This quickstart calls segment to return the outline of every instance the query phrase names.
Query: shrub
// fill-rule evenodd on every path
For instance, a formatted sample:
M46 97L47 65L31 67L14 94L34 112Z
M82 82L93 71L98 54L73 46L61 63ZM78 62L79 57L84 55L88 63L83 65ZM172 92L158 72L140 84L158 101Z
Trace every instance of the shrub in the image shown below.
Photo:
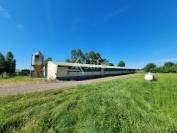
M21 70L21 71L20 75L25 76L29 76L30 74L30 70L28 69L25 69Z
M144 68L144 71L147 72L155 72L156 68L157 68L156 64L152 63L147 64Z
M165 63L164 64L164 65L159 67L155 67L157 66L153 63L150 63L145 66L144 69L145 72L149 72L160 73L177 73L177 64L176 64L172 62L167 62Z
M120 67L125 67L125 63L122 59L118 64L117 66Z

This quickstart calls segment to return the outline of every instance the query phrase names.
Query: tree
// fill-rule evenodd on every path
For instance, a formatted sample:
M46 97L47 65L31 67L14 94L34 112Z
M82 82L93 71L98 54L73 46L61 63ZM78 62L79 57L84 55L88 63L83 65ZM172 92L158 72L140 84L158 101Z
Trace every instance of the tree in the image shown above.
M165 62L163 68L163 72L166 73L170 73L175 72L175 63L168 61L170 62Z
M46 60L45 58L44 65L47 65L49 61L52 61L52 58L50 57L49 56Z
M110 62L106 59L102 59L101 64L101 65L108 66L109 66Z
M96 56L95 61L96 59L96 64L99 65L101 64L104 59L102 58L101 54L97 52L98 53L95 53Z
M2 72L6 72L10 74L11 74L15 73L16 65L16 59L15 61L14 56L12 52L7 52L6 57L4 57L4 56L1 52L0 55L0 74L4 73Z
M66 59L65 62L69 63L73 62L69 59Z
M144 71L147 72L154 72L154 71L157 67L155 63L151 63L147 64L144 68Z
M122 59L121 62L120 60L117 66L120 67L125 67L125 63Z
M15 61L13 53L9 51L10 52L7 52L5 60L6 61L6 65L5 70L6 72L11 74L15 73L16 65L16 59Z
M6 57L6 61L10 62L11 61L12 61L14 57L13 53L9 51L8 53L7 51Z
M77 63L88 64L92 64L99 65L107 63L105 64L107 65L112 65L107 59L103 59L100 53L92 51L88 51L90 52L84 54L81 49L75 49L71 50L71 57L70 59L66 59L65 62Z
M90 60L90 64L96 64L100 61L97 60L97 56L95 52L94 51L90 51L88 54L89 60Z
M76 63L84 63L84 59L85 59L84 55L81 49L77 48L79 49L75 49L71 50L71 62Z
M30 70L28 69L22 69L20 73L20 75L25 76L29 76L30 74Z
M103 59L100 53L92 51L90 51L90 52L85 54L87 64L91 64L100 65L102 64L107 65L105 64L109 65L109 61L107 59Z
M5 70L6 64L4 55L1 53L0 54L0 74L2 74Z
M114 66L114 64L113 63L109 63L109 66Z
M144 67L144 71L149 72L164 73L177 73L177 64L172 62L165 62L163 66L157 67L154 63L150 63L148 64Z
M172 65L172 71L173 73L177 73L177 65L176 63L173 67Z
M85 59L84 57L85 61L85 64L90 64L89 54L87 53L85 53Z
M66 62L79 63L94 64L98 64L99 62L100 59L101 61L101 55L98 53L93 52L95 51L91 51L88 53L84 54L81 49L75 49L71 50L71 59L67 59L65 60Z
M165 62L164 65L164 67L171 67L175 65L175 63L171 62Z

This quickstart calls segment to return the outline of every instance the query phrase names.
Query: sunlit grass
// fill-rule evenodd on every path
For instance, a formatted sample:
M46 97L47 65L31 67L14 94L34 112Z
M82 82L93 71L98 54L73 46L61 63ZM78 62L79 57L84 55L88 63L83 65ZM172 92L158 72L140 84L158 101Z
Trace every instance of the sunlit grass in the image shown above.
M1 76L0 81L0 85L7 85L22 84L35 83L46 82L47 80L43 78L32 78L29 76L12 76L14 77L2 78Z
M33 133L56 132L91 132L89 133L98 132L132 132L136 133L141 132L177 132L177 75L173 74L157 74L156 77L157 81L150 82L144 81L144 74L135 74L137 75L122 79L89 85L82 85L64 90L56 90L32 93L23 95L0 97L0 132L29 132Z

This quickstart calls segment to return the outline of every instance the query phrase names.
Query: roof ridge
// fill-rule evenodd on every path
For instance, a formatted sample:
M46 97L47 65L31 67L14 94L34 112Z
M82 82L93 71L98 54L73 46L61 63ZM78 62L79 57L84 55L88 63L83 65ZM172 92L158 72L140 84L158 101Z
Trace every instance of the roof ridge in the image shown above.
M57 65L68 66L82 67L94 67L107 68L113 68L126 69L131 69L129 68L124 67L110 66L102 65L88 64L75 63L63 62L49 61L52 62Z

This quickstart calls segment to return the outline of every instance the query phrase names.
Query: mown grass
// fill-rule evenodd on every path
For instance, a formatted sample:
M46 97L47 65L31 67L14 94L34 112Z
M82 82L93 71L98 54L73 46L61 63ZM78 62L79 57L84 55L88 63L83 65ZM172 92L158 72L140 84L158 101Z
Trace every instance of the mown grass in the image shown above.
M0 81L0 85L7 85L22 84L27 84L36 83L47 82L47 80L43 78L32 78L28 76L15 76L11 77L3 78L1 76Z
M86 133L103 132L107 133L118 132L131 132L136 133L145 132L177 132L177 75L173 74L157 74L156 77L157 81L150 82L144 81L143 74L138 74L124 79L117 79L117 80L89 85L83 85L64 90L56 90L32 93L23 95L0 97L0 132L28 132L32 133L57 132L77 132Z

